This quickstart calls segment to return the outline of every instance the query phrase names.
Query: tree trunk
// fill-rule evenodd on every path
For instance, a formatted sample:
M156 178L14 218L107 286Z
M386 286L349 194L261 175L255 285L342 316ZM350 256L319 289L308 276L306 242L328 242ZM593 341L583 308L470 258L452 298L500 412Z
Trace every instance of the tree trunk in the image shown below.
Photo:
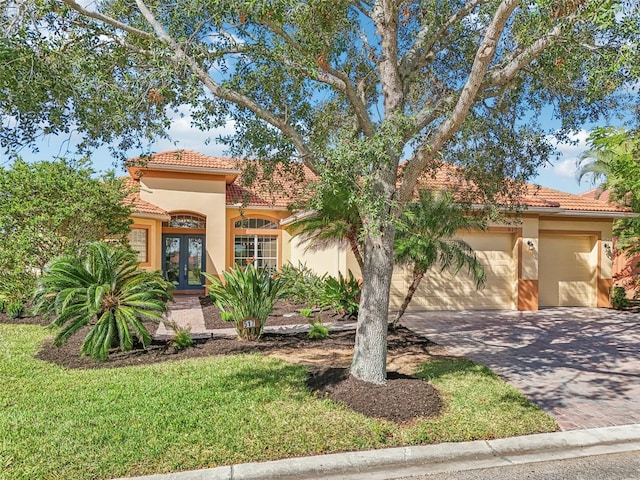
M350 372L357 379L375 384L386 384L387 333L388 329L388 311L390 287L393 268L393 227L382 236L367 235L365 249L362 292L356 332L354 351Z
M396 328L401 318L405 312L415 293L419 284L424 276L425 272L423 271L413 271L413 279L411 284L408 289L407 293L404 300L391 325L392 328Z

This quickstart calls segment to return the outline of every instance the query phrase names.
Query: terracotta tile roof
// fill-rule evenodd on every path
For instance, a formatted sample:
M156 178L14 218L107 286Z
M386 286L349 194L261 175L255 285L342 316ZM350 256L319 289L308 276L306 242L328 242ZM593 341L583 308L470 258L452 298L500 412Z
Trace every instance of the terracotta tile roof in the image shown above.
M266 177L262 169L258 165L255 180L248 186L242 185L243 177L242 173L233 183L227 185L226 194L226 201L227 205L243 204L248 207L253 206L281 207L286 208L295 202L304 199L308 192L304 189L318 178L305 166L298 164L290 171L286 171L281 166L276 169L270 179Z
M152 165L158 165L186 167L232 170L238 170L238 161L233 159L205 155L192 150L176 150L152 154L152 155L130 159L127 163L131 165L137 165L141 166Z
M563 192L545 187L538 187L531 185L526 185L529 191L528 195L524 198L526 205L528 200L535 200L540 199L550 202L557 203L559 207L566 210L575 211L608 212L627 212L632 211L627 207L605 201L602 197L599 199L590 198L583 195L579 195Z
M559 209L571 211L600 212L629 212L630 208L607 202L608 196L603 196L596 200L593 196L579 195L563 192L549 188L526 183L524 195L520 199L521 203L527 207ZM424 187L438 189L457 188L463 191L473 191L478 188L471 182L466 181L458 168L450 165L441 165L434 175L423 174L418 184Z
M123 204L132 208L133 213L161 215L169 216L168 212L149 202L141 199L139 191L140 187L139 182L129 177L125 177L125 181L122 187L127 191L132 191L124 199Z
M599 188L595 188L590 190L589 190L579 195L584 196L582 197L598 200L605 202L611 202L611 194L610 190L605 190L603 191Z

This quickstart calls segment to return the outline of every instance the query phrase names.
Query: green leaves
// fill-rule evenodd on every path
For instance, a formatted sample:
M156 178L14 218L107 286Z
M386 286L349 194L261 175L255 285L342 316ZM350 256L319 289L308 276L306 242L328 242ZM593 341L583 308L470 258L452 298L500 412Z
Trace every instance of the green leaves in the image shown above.
M53 257L81 252L88 243L99 240L107 236L122 237L128 232L130 208L123 205L123 199L127 193L122 185L122 181L109 174L96 178L87 160L75 161L59 160L48 162L27 163L19 159L8 168L0 168L0 260L0 268L10 273L12 280L5 285L5 279L0 281L0 292L13 293L17 290L22 290L25 297L30 296L35 272L43 268Z
M285 293L286 279L273 274L268 269L259 269L251 264L244 268L239 267L223 272L224 283L217 278L210 274L202 273L212 284L208 286L210 296L221 311L227 314L235 324L239 339L256 340L260 338L268 316L273 310L275 301ZM246 325L245 321L254 322Z
M166 302L173 299L168 292L171 287L158 272L149 273L138 269L135 257L130 251L102 243L93 243L89 248L85 259L74 256L61 257L54 260L46 267L38 281L38 288L35 295L36 311L53 318L52 324L61 328L53 343L58 346L62 345L73 335L86 325L92 326L82 344L81 353L98 360L105 360L115 343L123 352L133 349L136 340L146 347L151 341L151 336L142 322L147 321L159 322L166 309Z

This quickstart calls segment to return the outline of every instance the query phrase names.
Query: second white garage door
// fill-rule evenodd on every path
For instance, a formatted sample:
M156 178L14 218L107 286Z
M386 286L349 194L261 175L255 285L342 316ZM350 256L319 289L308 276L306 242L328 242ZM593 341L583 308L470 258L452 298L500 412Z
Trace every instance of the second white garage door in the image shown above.
M567 236L541 235L539 241L539 306L596 306L597 302L596 291L597 267L596 238L589 236Z

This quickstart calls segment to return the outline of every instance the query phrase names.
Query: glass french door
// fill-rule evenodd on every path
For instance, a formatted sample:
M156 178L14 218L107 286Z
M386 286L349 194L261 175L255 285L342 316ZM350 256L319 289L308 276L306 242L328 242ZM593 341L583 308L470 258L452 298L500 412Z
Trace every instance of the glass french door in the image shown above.
M177 290L202 289L204 284L204 278L201 273L205 271L205 235L175 234L163 234L163 273L166 279L172 283Z

